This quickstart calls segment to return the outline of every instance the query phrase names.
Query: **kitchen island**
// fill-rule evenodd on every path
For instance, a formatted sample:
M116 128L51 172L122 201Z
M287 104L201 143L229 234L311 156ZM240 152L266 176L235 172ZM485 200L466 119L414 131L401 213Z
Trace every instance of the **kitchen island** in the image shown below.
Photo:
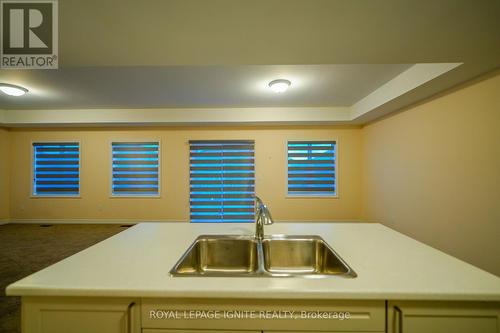
M169 271L197 236L204 234L253 234L255 225L249 224L142 223L8 286L6 294L22 296L22 325L24 333L73 332L115 332L174 333L204 330L291 332L306 331L339 332L431 332L435 328L435 332L500 332L500 278L486 272L379 224L371 223L277 223L266 227L265 234L308 235L320 235L358 274L357 278L330 277L325 278L277 277L171 277ZM273 317L274 310L277 314L292 311L296 316ZM300 317L321 313L330 318ZM349 313L349 318L340 319L339 315ZM266 311L272 311L269 318L265 316Z

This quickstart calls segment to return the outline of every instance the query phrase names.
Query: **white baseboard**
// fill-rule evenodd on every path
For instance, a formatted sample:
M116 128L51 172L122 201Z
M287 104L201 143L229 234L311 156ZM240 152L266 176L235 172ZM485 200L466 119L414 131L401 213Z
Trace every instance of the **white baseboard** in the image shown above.
M133 224L149 222L150 223L163 223L167 222L186 223L190 222L187 220L183 220L163 219L159 220L137 219L19 219L13 218L15 219L6 220L2 223L0 219L0 224L4 224L10 223L17 224ZM275 223L370 223L362 220L333 220L323 221L319 220L315 221L313 220L309 221L299 220L276 220Z
M189 221L171 220L157 220L135 219L10 219L9 223L22 224L135 224L145 222L159 222L157 223L166 222L187 222Z
M366 221L354 219L346 219L340 220L336 219L332 219L330 220L275 220L276 223L365 223Z
M10 221L7 219L0 219L0 225L8 224Z

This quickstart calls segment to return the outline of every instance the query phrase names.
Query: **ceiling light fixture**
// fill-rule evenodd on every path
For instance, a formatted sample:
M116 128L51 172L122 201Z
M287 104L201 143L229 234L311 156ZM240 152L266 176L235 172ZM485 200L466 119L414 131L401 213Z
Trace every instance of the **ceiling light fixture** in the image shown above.
M284 79L276 79L278 80L274 80L269 83L269 86L271 90L277 93L282 93L286 91L289 87L291 84L292 83L288 80Z
M21 96L27 93L28 91L29 90L23 87L10 84L2 83L0 83L0 91L10 96Z

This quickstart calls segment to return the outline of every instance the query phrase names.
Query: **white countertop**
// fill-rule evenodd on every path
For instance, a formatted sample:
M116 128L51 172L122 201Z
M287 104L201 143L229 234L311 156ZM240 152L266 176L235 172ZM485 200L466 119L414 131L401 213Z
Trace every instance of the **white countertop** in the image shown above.
M211 277L170 277L169 271L195 238L202 234L254 234L254 224L192 224L180 223L141 223L106 240L8 286L7 295L146 297L196 297L277 298L352 299L449 300L475 300L500 301L500 278L414 240L380 224L368 223L277 223L265 227L265 234L320 235L359 275L353 279L337 277L318 278L238 277L227 278Z

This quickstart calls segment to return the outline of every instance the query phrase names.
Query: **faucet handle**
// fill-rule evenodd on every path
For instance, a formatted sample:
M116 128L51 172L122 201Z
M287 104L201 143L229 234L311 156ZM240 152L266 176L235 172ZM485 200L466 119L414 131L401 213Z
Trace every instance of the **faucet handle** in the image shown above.
M262 219L263 224L268 225L275 223L270 212L268 208L259 197L255 196L255 197L257 204L257 210L258 218Z

